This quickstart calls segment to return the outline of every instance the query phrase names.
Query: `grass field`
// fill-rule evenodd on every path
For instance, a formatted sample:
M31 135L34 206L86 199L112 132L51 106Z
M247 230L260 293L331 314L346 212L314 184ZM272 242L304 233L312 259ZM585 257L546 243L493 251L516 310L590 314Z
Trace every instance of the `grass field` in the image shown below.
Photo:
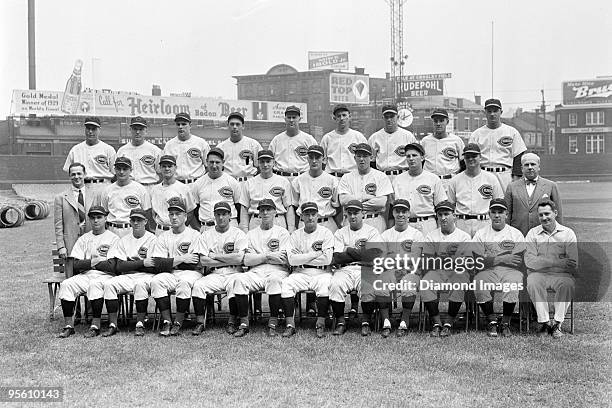
M39 281L51 269L50 244L53 240L52 218L28 223L19 228L0 230L0 252L2 281L0 311L5 323L0 330L0 341L3 363L0 386L64 386L66 404L82 406L157 406L162 404L205 406L262 404L280 406L445 406L598 407L610 405L612 312L611 303L576 303L576 332L558 341L525 334L508 339L490 339L482 332L459 333L448 339L430 339L417 331L404 338L381 339L378 333L363 339L354 327L342 338L329 336L321 340L315 339L311 321L307 321L293 339L266 338L263 324L256 325L251 334L242 339L231 338L217 325L198 338L187 335L177 338L163 339L152 333L138 339L125 331L112 338L83 339L84 326L78 327L76 336L63 340L55 338L62 325L61 320L49 322L46 317L48 302L47 288ZM579 239L612 242L611 224L575 222L569 225L576 229Z

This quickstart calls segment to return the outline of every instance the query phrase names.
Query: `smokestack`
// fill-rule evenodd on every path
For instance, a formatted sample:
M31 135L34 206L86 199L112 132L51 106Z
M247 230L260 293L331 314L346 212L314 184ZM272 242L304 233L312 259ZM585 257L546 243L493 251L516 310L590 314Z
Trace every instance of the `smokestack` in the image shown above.
M153 84L152 87L152 96L161 96L161 87L158 85Z
M475 100L475 104L480 105L481 105L481 96L479 95L474 95Z
M34 90L36 89L36 76L35 53L35 0L28 0L28 57L29 79L29 89Z

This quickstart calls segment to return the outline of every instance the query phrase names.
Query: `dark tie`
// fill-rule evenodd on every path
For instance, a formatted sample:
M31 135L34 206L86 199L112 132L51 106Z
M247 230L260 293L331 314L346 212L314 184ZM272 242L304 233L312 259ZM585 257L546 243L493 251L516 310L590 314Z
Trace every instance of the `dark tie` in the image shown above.
M79 222L82 223L85 221L85 211L83 194L81 189L79 189L78 200L78 208Z
M536 181L534 180L526 180L525 183L526 181L526 185L534 185L534 186L536 185Z

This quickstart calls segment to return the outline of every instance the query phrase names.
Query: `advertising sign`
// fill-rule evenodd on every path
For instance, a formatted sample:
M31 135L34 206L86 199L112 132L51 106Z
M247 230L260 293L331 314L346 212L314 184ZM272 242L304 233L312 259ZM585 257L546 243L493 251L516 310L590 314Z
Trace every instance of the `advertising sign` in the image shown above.
M604 103L612 103L612 78L600 79L563 82L563 104L566 105L585 104Z
M330 103L336 103L359 104L369 104L369 76L365 75L348 74L332 73L330 76Z
M340 70L348 70L349 68L348 52L320 51L317 52L313 51L308 51L308 70L323 70L327 69Z
M427 96L438 96L444 94L444 79L451 78L452 74L450 73L442 73L438 74L426 74L406 75L398 78L395 82L396 90L396 94L398 98L422 97Z

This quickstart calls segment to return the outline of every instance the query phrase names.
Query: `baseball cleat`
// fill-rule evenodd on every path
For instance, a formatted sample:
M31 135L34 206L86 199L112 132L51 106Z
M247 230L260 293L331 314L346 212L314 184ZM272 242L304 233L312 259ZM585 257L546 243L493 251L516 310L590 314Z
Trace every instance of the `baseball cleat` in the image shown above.
M343 324L338 324L332 334L335 336L337 336L344 335L346 331L346 326Z
M555 339L559 339L563 337L565 335L564 334L561 330L560 324L559 323L555 323L550 330L550 332L551 336Z
M161 329L159 333L160 336L166 337L170 336L171 324L170 322L166 321L164 321L164 322Z
M356 308L351 308L348 314L348 317L352 319L356 318L358 313Z
M100 334L100 330L98 328L91 326L88 330L84 335L85 338L92 338L97 336Z
M75 334L75 332L74 328L70 326L67 326L63 328L61 332L58 336L58 338L66 338L70 336Z
M447 337L451 336L451 325L447 324L445 324L440 332L440 337Z
M407 329L403 328L398 328L396 332L396 337L402 337L406 336L407 332Z
M384 338L388 338L391 332L391 328L389 327L383 327L381 335Z
M435 323L430 332L430 337L440 337L440 334L442 329L440 325Z
M172 326L169 334L171 335L169 336L176 336L180 335L181 324L177 322L174 322Z
M226 327L226 333L228 333L230 335L234 335L235 332L236 334L237 329L235 324L233 323L228 323L228 324Z
M371 334L371 330L369 324L367 323L363 323L361 329L361 335L364 336L368 336Z
M504 337L510 337L513 335L509 324L507 323L503 323L501 329L501 336Z
M134 336L140 337L145 335L145 331L144 326L136 326L134 334Z
M279 309L278 316L278 320L284 320L285 318L285 314L283 310L281 309Z
M276 327L273 327L269 326L268 329L267 333L268 337L277 337L278 335L277 330L276 332Z
M325 336L325 327L322 325L317 325L316 328L316 334L317 338L324 338Z
M107 331L102 334L102 337L110 337L116 335L119 331L117 327L113 325L111 325Z
M288 338L291 337L296 334L296 329L291 326L287 326L285 330L282 335L282 337Z
M487 326L487 336L492 337L498 337L498 327L497 322L490 322Z
M198 336L204 332L205 328L204 324L202 323L197 323L195 327L193 329L191 333L192 335L197 336Z
M248 332L249 334L249 328L241 325L237 331L232 335L237 338L242 337L244 337Z
M536 334L538 337L542 337L546 336L551 333L551 326L547 323L539 323L539 326L537 330Z

